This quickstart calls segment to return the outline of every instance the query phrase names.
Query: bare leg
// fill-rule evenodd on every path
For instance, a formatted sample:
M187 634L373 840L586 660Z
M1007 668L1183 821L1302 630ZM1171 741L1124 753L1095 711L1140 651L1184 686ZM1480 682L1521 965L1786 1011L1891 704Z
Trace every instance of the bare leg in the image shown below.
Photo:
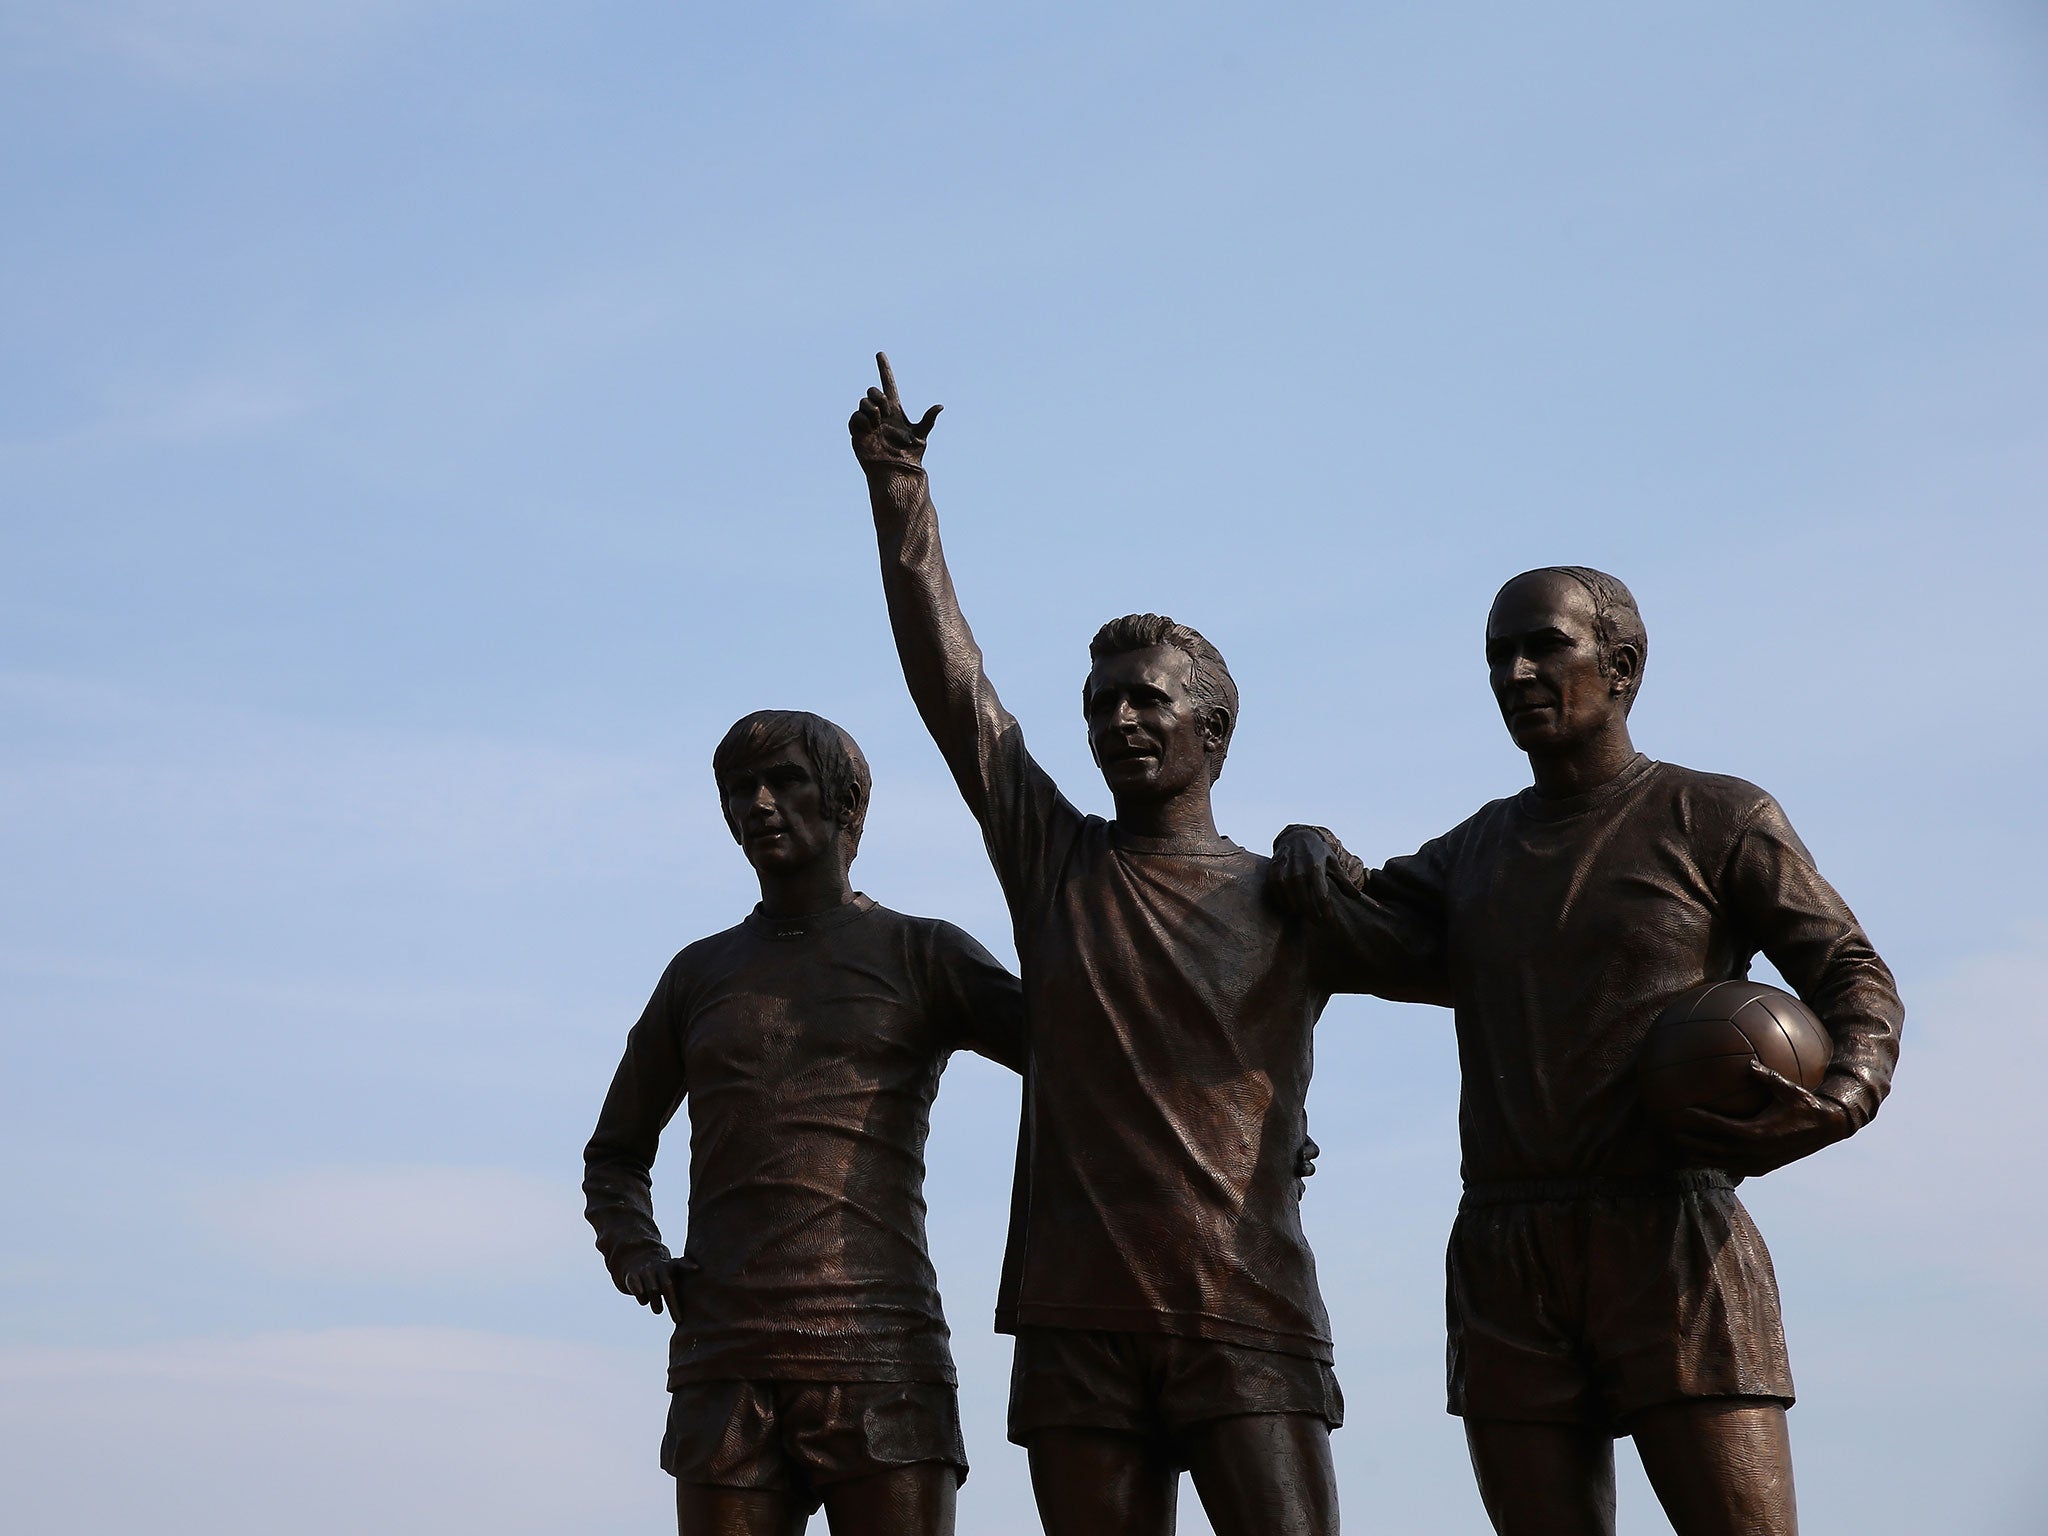
M731 1488L677 1480L677 1508L679 1536L801 1536L808 1518L799 1505L783 1495L767 1490Z
M1497 1536L1614 1536L1616 1495L1612 1438L1603 1431L1570 1425L1466 1418L1464 1428L1481 1497Z
M1677 1536L1797 1536L1796 1505L1786 1412L1781 1404L1760 1399L1718 1398L1677 1402L1646 1411L1631 1428L1646 1474Z
M1337 1488L1327 1423L1312 1414L1241 1414L1200 1424L1188 1433L1192 1479L1216 1536L1336 1536L1338 1529Z
M1171 1536L1175 1528L1178 1472L1137 1436L1111 1431L1080 1429L1045 1429L1033 1434L1028 1450L1033 1488L1045 1536Z
M826 1487L822 1492L831 1536L954 1536L959 1475L955 1467L943 1462L922 1462Z

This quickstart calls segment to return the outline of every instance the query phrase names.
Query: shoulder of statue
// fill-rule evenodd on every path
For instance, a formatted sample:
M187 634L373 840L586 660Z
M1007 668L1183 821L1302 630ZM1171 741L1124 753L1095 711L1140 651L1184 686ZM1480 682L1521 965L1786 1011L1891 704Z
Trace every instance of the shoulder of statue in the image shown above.
M1764 815L1783 817L1775 798L1755 783L1733 775L1707 772L1671 763L1658 763L1654 766L1669 795L1686 803L1695 811L1736 832Z

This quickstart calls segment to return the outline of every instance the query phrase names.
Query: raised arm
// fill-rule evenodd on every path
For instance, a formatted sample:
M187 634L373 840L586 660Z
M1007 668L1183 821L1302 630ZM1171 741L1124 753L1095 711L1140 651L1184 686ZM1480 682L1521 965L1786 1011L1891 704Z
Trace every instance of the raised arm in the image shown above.
M905 413L886 354L877 354L882 387L870 388L848 424L854 451L867 477L878 542L884 591L900 661L912 699L981 827L1007 889L1020 860L1028 863L1054 820L1078 819L1024 749L1021 731L998 697L984 670L982 654L961 611L940 541L937 519L921 459L940 408L934 405L915 423Z
M940 541L937 519L922 461L928 437L941 408L935 404L915 424L906 416L886 354L876 354L883 385L869 390L848 424L854 450L867 478L879 548L884 591L901 665L914 703L978 819L983 817L986 799L984 761L992 745L1015 726L985 674L982 655L959 605Z

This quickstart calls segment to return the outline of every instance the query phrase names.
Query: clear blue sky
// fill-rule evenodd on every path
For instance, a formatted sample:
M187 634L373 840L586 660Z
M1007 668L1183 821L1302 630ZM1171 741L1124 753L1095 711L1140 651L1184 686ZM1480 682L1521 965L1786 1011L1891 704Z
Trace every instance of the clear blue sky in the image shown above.
M859 884L896 908L951 916L1008 956L1007 926L976 836L900 689L844 420L885 346L913 403L946 402L930 461L964 603L1033 746L1080 804L1103 809L1076 710L1086 637L1109 615L1152 607L1199 625L1230 657L1245 703L1219 819L1252 847L1289 819L1327 822L1370 858L1406 851L1524 779L1483 687L1478 629L1497 583L1531 564L1588 562L1632 584L1653 638L1636 739L1649 753L1772 788L1898 970L1911 1013L1897 1094L1866 1136L1744 1191L1776 1254L1801 1402L1792 1419L1808 1530L2018 1536L2048 1499L2043 1124L2031 1067L2048 967L2038 616L2048 561L2048 18L2026 3L968 6L923 0L723 7L414 0L0 0L0 1159L0 1485L35 1533L660 1530L661 1325L612 1292L579 1220L576 1159L629 1022L668 956L754 899L709 792L708 751L734 716L763 705L817 708L860 737L878 780ZM1483 1530L1456 1424L1441 1412L1441 1245L1456 1197L1455 1068L1446 1014L1340 999L1323 1020L1312 1117L1326 1156L1308 1201L1352 1415L1337 1441L1348 1524L1426 1536ZM1001 1440L1008 1346L988 1332L1014 1126L1013 1084L971 1060L950 1071L933 1135L932 1218L975 1462L962 1531L1031 1532L1021 1455ZM1662 1528L1630 1472L1624 1525Z

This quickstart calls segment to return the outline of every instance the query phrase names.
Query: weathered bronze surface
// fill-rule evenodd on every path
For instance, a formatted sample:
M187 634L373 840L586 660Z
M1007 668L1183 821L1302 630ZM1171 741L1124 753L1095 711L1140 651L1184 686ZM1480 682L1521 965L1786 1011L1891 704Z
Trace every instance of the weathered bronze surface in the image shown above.
M884 357L881 387L870 389L849 423L855 452L867 475L888 609L909 690L981 829L1013 917L1027 1010L1025 1105L998 1327L1017 1336L1009 1435L1027 1447L1040 1517L1051 1536L1171 1531L1179 1470L1188 1469L1218 1536L1307 1536L1337 1529L1329 1430L1342 1420L1327 1319L1299 1216L1313 1025L1332 992L1390 988L1387 966L1409 963L1403 934L1361 900L1312 925L1288 919L1266 895L1266 862L1217 832L1210 797L1237 723L1237 690L1219 651L1194 629L1154 614L1132 614L1105 624L1092 641L1082 704L1091 752L1115 803L1114 821L1080 813L1039 765L988 679L944 561L922 456L939 408L910 420Z
M1320 923L1362 903L1407 938L1416 963L1396 995L1453 1006L1462 1068L1461 1133L1465 1190L1448 1253L1449 1409L1463 1416L1480 1491L1498 1532L1568 1536L1614 1530L1613 1437L1630 1435L1674 1528L1701 1536L1791 1536L1797 1523L1785 1410L1794 1397L1771 1261L1732 1186L1843 1140L1870 1120L1889 1087L1904 1013L1890 973L1770 796L1746 781L1655 762L1636 752L1626 724L1647 655L1647 634L1628 588L1599 571L1570 566L1527 572L1503 586L1486 621L1486 664L1504 724L1531 762L1533 782L1407 856L1369 872L1319 828L1289 828L1277 842L1272 878L1282 903ZM1689 1107L1660 1131L1638 1091L1637 1052L1661 1010L1693 987L1743 976L1763 953L1825 1025L1833 1050L1824 1077L1812 1091L1759 1063L1750 1068L1766 1107L1745 1118Z
M1370 870L1322 827L1286 828L1269 862L1218 833L1211 800L1238 722L1237 688L1219 650L1195 629L1154 613L1112 619L1095 634L1081 697L1089 746L1116 808L1110 821L1078 811L1034 758L990 682L946 565L923 459L940 407L910 419L885 356L880 373L848 424L870 493L886 602L908 689L980 828L1013 919L1022 983L956 928L877 907L848 882L867 804L867 768L847 734L816 716L768 710L737 723L713 758L726 820L760 879L761 903L743 923L679 953L634 1029L585 1159L589 1217L618 1288L675 1321L663 1465L676 1475L683 1533L796 1533L821 1503L837 1536L950 1532L964 1464L947 1332L925 1243L921 1187L929 1108L948 1052L968 1047L1023 1071L1023 1113L996 1327L1016 1337L1009 1416L1048 1536L1169 1536L1184 1469L1219 1536L1335 1536L1338 1498L1328 1436L1343 1421L1329 1326L1298 1206L1316 1152L1305 1125L1313 1027L1331 995L1349 990L1455 1010L1464 1191L1448 1250L1449 1410L1462 1417L1484 1507L1506 1536L1612 1536L1615 1438L1628 1435L1681 1536L1796 1536L1787 1411L1794 1395L1771 1260L1734 1187L1851 1136L1888 1092L1904 1014L1890 973L1771 797L1746 781L1655 762L1636 751L1627 726L1649 646L1635 599L1616 578L1579 566L1528 571L1502 587L1486 620L1485 654L1495 700L1534 781L1406 856ZM687 1097L692 1130L688 1240L673 1257L653 1220L649 1172L661 1132ZM1684 1018L1645 1066L1644 1039L1674 1003L1742 978L1762 953L1799 996L1744 985L1708 993L1777 1013Z
M965 1467L948 1334L926 1245L922 1188L929 1111L949 1052L966 1047L1017 1069L1023 1064L1019 985L977 942L950 924L892 913L849 885L869 798L868 768L850 736L814 714L764 710L735 724L713 756L725 821L758 876L762 901L740 925L687 946L670 964L631 1035L584 1158L587 1213L617 1288L673 1320L664 1465L677 1479L679 1529L687 1535L760 1536L800 1531L821 1501L836 1536L948 1536ZM681 1257L671 1256L653 1217L650 1170L662 1132L687 1097L690 1121L688 1231Z

